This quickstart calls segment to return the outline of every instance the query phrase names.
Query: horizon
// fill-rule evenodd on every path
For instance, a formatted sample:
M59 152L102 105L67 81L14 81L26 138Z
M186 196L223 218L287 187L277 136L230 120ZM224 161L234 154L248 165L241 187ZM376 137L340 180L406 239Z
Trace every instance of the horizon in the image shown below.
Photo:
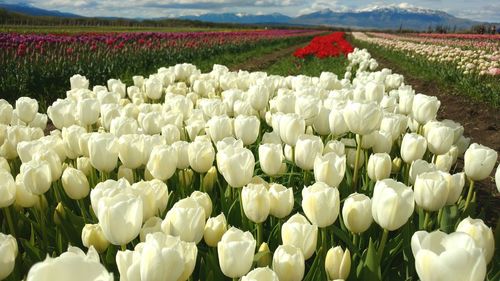
M381 1L359 0L352 1L335 0L331 1L319 0L312 1L292 0L260 0L256 1L236 0L196 0L164 1L140 0L136 1L128 0L108 0L104 1L90 0L0 0L0 3L9 4L21 4L43 9L57 11L90 17L112 17L135 18L172 18L190 15L200 15L210 13L226 13L258 15L278 13L289 16L294 17L327 9L338 12L356 11L378 7L418 8L442 11L457 17L476 21L495 22L500 22L500 3L494 3L484 0L474 1L456 0L423 0L402 2L398 1Z

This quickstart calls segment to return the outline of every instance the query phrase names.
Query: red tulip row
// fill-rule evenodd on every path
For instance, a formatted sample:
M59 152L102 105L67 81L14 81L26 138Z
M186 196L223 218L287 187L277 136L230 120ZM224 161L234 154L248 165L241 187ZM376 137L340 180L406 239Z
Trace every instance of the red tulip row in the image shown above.
M294 53L295 57L303 58L308 56L313 55L319 58L334 57L340 56L341 54L346 55L349 53L353 52L354 48L352 46L344 37L345 32L336 32L323 36L318 36L314 37L311 41L306 47L297 49Z

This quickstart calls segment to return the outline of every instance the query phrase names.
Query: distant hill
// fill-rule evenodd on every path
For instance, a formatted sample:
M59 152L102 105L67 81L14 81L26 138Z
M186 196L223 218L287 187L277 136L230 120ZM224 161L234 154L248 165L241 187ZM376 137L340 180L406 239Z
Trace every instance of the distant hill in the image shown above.
M376 6L371 8L345 12L338 12L327 9L298 16L299 17L290 17L277 13L266 15L259 15L237 14L232 13L216 14L211 13L197 16L184 16L179 18L222 23L240 23L244 24L255 23L274 23L300 25L333 26L366 29L397 29L402 28L416 30L425 30L430 26L449 26L450 28L463 29L469 29L475 25L482 24L482 22L459 18L442 11L418 8L403 8L396 6Z
M237 13L224 13L222 14L210 13L197 16L182 16L178 18L182 19L195 20L201 21L223 23L236 23L245 24L268 23L277 23L281 24L286 23L290 23L294 18L278 13L269 14L261 15L256 15Z
M74 18L78 18L82 17L82 16L70 13L67 13L54 10L48 10L37 8L33 6L29 5L17 4L12 4L0 3L0 9L4 9L11 12L19 13L27 15L36 16L44 16L61 17Z

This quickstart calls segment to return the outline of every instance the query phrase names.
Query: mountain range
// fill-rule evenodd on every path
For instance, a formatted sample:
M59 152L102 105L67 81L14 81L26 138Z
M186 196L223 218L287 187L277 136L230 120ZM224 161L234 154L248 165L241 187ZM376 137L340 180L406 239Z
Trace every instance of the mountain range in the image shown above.
M184 16L177 17L180 19L219 23L255 24L274 25L319 26L327 26L344 27L364 29L368 28L373 29L400 29L425 30L431 27L441 26L445 27L454 28L458 30L469 29L473 26L484 23L467 19L459 18L445 12L434 10L412 7L386 6L375 6L368 8L349 11L334 11L326 9L293 17L277 13L258 15L239 13L209 13L200 15ZM51 10L40 9L30 5L8 4L0 3L0 8L10 11L35 16L48 16L77 18L82 16L74 14Z
M181 19L197 20L202 21L222 23L233 23L250 24L254 23L273 24L308 25L346 27L364 29L362 28L385 29L397 29L402 28L416 30L426 30L429 26L433 27L438 26L447 26L451 28L462 29L468 29L474 25L484 23L480 22L456 17L445 12L433 10L417 8L383 7L372 7L374 8L342 12L333 11L329 9L326 9L294 17L289 17L278 13L263 15L231 14L230 13L218 14L209 13L197 16L182 16Z
M70 13L61 12L56 10L47 10L35 7L30 5L20 4L16 4L0 3L0 9L4 9L11 12L19 13L34 16L47 16L60 17L77 18L82 17L82 16Z

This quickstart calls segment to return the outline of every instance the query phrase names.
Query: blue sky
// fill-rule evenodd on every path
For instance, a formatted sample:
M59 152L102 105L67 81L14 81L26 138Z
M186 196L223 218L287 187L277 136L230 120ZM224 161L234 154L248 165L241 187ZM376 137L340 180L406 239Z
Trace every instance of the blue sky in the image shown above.
M103 16L136 17L148 18L198 14L213 12L219 13L224 12L240 12L254 14L264 14L277 12L292 16L328 8L335 10L355 10L375 6L385 6L390 5L411 6L441 10L460 17L483 21L500 22L500 1L496 0L438 0L398 1L382 0L378 1L362 0L254 0L0 0L0 2L21 3L27 3L36 7L80 14L86 16Z

